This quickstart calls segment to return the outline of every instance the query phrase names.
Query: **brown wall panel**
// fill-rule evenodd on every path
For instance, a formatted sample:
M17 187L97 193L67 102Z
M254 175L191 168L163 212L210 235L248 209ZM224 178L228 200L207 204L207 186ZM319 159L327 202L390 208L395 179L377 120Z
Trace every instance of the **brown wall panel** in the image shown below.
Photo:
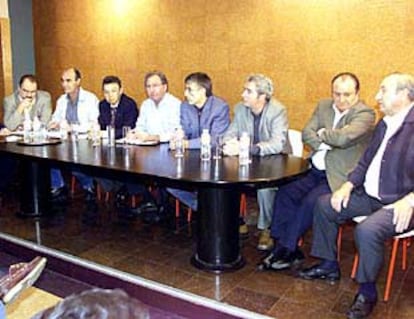
M361 78L361 97L374 107L374 96L381 78L386 74L393 71L414 72L414 21L412 17L414 5L411 0L246 0L136 0L132 1L120 0L33 0L36 67L41 86L51 92L55 98L61 93L59 79L63 69L72 65L77 66L84 75L83 86L101 96L100 87L102 77L108 74L117 74L122 78L126 91L140 102L145 96L142 83L144 74L151 69L162 69L170 80L170 91L179 97L183 96L183 79L189 72L204 71L212 76L215 93L223 97L232 105L239 101L242 86L247 74L259 72L269 75L275 82L277 96L288 108L291 127L301 129L313 110L315 104L319 99L330 95L330 79L339 71L353 71Z

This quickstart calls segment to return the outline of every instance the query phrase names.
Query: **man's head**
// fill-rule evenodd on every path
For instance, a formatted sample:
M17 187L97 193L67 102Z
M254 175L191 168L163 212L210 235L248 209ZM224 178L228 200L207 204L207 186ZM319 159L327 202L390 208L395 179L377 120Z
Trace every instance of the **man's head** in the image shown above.
M61 84L63 89L66 94L72 94L78 91L78 90L80 86L81 78L81 74L79 70L75 68L69 68L62 73L61 80Z
M273 83L271 79L261 74L253 74L248 77L245 82L242 94L243 104L255 111L261 112L265 104L271 100L274 90Z
M148 97L152 100L157 104L162 100L168 90L168 82L167 78L164 73L163 73L159 71L151 71L145 75L144 82L146 92Z
M103 80L102 84L102 88L105 99L108 103L112 105L116 105L119 101L123 92L122 84L120 79L116 76L106 76Z
M348 72L344 72L338 74L334 76L331 82L332 92L332 97L334 101L335 105L341 112L345 111L349 109L356 104L359 100L359 81L357 77L352 73Z
M73 295L69 296L60 302L55 306L45 310L34 317L34 319L56 319L61 318L84 319L92 318L99 319L109 319L113 318L122 319L143 319L149 318L149 311L147 306L139 301L129 296L123 291L119 289L112 290L106 289L95 288Z
M188 75L184 80L185 84L185 89L184 94L189 104L194 105L198 107L202 107L206 101L208 97L212 96L212 83L210 78L206 73L197 72Z
M26 74L21 77L19 81L19 86L18 93L21 98L21 99L30 101L31 102L35 99L37 91L37 80L35 76L31 74Z
M396 73L392 73L384 78L380 85L379 90L375 97L378 102L380 106L380 110L385 114L391 116L399 112L399 111L412 104L414 100L414 78L411 74Z

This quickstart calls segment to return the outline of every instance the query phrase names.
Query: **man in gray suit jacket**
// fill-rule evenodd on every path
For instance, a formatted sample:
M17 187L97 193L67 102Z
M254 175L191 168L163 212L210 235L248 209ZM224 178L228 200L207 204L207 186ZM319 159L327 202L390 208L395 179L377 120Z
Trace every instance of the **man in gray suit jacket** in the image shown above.
M31 74L26 74L21 77L19 81L19 88L13 94L6 97L3 104L4 108L4 124L9 130L13 131L23 124L25 118L25 114L27 111L32 122L36 115L42 123L47 124L50 119L52 111L51 101L51 97L49 93L45 91L38 90L37 78Z
M237 155L239 150L239 144L238 137L245 131L251 138L251 152L253 155L262 156L273 154L286 153L290 152L290 145L287 138L288 126L287 112L285 107L278 101L272 97L274 89L271 79L260 74L256 74L248 77L244 86L242 95L243 103L236 105L234 118L224 136L225 145L223 150L225 155ZM258 202L259 208L258 229L261 231L257 248L260 250L268 250L272 248L273 242L271 238L269 229L271 222L274 198L276 189L274 188L258 189Z
M263 260L261 266L265 269L279 270L286 269L303 260L304 256L297 246L299 238L311 227L313 219L313 210L317 200L322 195L331 193L336 190L346 181L348 173L355 167L371 136L375 120L375 112L359 100L359 80L354 74L346 72L336 75L332 80L332 99L322 100L317 106L310 120L304 128L302 138L304 143L308 145L312 151L311 157L312 167L306 175L280 188L275 198L271 232L272 237L278 241L272 252Z

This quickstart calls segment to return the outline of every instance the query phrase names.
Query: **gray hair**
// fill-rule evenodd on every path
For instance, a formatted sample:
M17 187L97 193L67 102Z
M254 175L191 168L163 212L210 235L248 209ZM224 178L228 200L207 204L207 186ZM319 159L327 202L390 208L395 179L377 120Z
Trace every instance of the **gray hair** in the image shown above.
M270 78L265 76L262 74L253 74L249 76L248 75L247 82L254 82L256 87L256 89L259 95L263 94L267 97L266 98L267 103L272 98L274 90L273 82Z
M396 91L398 91L406 89L408 90L408 97L410 101L414 101L414 76L410 74L407 74L396 72L391 74L387 77L390 77L394 79L396 83Z

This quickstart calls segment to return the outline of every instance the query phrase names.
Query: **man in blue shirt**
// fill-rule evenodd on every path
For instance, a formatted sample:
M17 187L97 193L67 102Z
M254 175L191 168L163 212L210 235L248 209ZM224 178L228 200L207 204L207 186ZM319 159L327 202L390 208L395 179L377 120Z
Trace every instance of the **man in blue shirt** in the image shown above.
M184 93L186 100L181 104L180 117L180 122L185 136L184 147L190 149L200 149L200 138L204 129L207 129L211 137L212 145L216 140L217 136L222 135L227 129L230 123L229 108L228 104L222 99L213 95L211 78L206 74L199 72L188 74L185 80L185 88ZM197 193L174 189L167 190L185 204L194 210L197 210Z

